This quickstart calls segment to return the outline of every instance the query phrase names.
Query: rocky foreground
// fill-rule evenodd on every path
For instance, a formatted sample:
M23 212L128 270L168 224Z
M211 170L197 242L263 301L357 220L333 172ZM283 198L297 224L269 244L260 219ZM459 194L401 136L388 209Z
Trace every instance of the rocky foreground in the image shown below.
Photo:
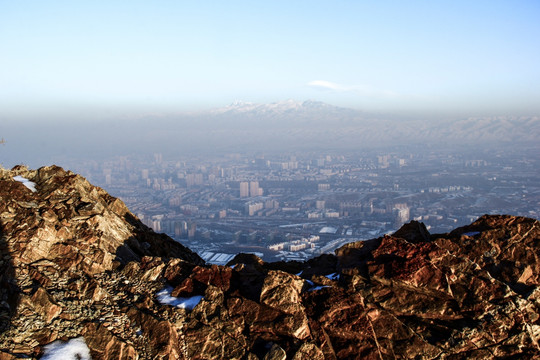
M325 255L307 262L267 263L252 255L239 254L228 266L205 265L200 257L178 243L147 228L121 202L79 176L57 167L47 167L37 170L18 167L0 171L0 359L39 358L46 352L46 345L58 340L83 339L93 359L390 359L398 358L441 359L540 358L540 245L540 228L538 220L508 216L484 216L472 224L441 235L430 235L422 223L411 222L391 236L349 244L337 250L335 255Z

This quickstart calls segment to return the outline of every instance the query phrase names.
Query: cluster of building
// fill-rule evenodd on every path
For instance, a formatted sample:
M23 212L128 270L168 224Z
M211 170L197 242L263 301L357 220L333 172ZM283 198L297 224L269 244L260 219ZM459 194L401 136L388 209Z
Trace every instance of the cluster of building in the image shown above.
M538 218L539 189L538 170L540 160L534 156L518 159L510 150L478 152L465 150L417 149L412 148L383 153L375 151L365 153L273 155L226 154L213 157L182 159L155 154L148 157L116 157L102 162L78 160L68 166L123 200L144 223L156 231L166 233L198 251L207 251L217 258L243 251L260 251L265 257L288 258L307 257L332 250L344 242L375 237L396 230L403 224L411 220L423 221L433 232L443 232L468 223L485 213L508 213Z

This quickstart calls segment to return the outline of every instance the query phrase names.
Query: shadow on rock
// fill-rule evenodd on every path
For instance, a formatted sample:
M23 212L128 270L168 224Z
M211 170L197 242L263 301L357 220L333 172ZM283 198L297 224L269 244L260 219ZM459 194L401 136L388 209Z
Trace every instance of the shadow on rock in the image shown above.
M7 243L4 237L3 230L0 224L0 334L6 331L10 325L11 318L15 313L19 295L19 290L16 283L14 270L12 260Z

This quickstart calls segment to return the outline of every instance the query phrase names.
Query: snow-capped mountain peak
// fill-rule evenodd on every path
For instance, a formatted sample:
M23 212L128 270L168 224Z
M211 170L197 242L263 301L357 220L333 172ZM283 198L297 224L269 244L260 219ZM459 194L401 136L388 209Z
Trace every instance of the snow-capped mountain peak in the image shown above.
M289 99L288 100L280 101L266 104L246 102L237 100L227 106L215 109L211 112L214 114L239 113L247 114L248 113L269 115L270 114L282 114L292 112L299 112L319 110L333 110L342 109L319 101L310 100L300 101Z

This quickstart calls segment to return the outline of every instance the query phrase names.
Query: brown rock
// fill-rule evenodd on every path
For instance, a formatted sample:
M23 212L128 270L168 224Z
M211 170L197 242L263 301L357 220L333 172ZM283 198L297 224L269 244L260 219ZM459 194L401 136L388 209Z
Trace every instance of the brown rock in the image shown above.
M177 297L187 297L192 296L195 291L201 293L204 291L200 288L196 289L196 284L195 284L193 279L191 278L186 278L181 284L175 287L171 293L172 296Z
M203 326L197 329L189 328L185 330L185 336L188 358L193 359L205 359L209 360L214 359L244 359L247 344L243 341L243 337L234 337L231 333L209 326Z
M322 360L326 359L322 351L315 345L311 343L303 343L300 348L295 354L293 358L293 360L302 360L306 359L317 360Z
M414 220L404 225L397 231L393 235L392 237L401 238L413 243L426 242L430 241L430 235L425 225Z
M0 360L13 360L17 359L17 357L11 354L4 352L5 351L0 351Z
M192 270L193 274L191 275L192 279L206 285L212 285L217 287L224 291L228 290L230 286L230 282L232 275L232 269L228 267L218 267L217 265L213 265L209 268L198 266Z
M168 263L163 275L166 280L172 285L175 286L179 284L184 280L191 275L193 269L194 269L195 265L189 262L185 261L181 259L175 258L176 259L171 259Z
M179 340L178 334L175 326L166 320L161 320L145 312L134 309L130 309L127 314L132 323L140 328L148 347L147 349L148 353L145 355L153 357L164 357L172 359L177 359L181 356L182 350L182 346Z
M261 291L260 300L261 303L278 310L286 314L293 315L283 318L281 323L285 332L296 338L301 339L307 338L310 334L308 323L304 307L301 301L301 292L304 286L304 280L294 275L279 271L270 271L266 277Z
M90 350L93 359L138 359L139 357L135 349L130 345L122 341L115 336L104 327L94 323L88 323L85 327L83 331L84 338L87 345Z
M280 271L269 271L264 281L260 297L260 302L274 308L287 313L292 314L303 310L300 294L304 286L305 281L296 276Z
M47 292L46 290L41 287L39 287L36 291L31 298L31 302L36 312L38 312L44 319L47 324L48 324L62 312L62 307L54 303L51 296Z

